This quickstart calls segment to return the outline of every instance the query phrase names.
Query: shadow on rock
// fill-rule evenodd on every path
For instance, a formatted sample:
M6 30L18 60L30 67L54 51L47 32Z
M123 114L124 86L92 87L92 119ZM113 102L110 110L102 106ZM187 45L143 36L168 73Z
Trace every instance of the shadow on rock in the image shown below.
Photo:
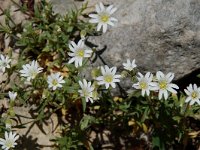
M29 149L39 150L43 147L41 146L37 143L38 139L36 138L34 138L31 136L26 137L25 135L21 136L20 136L18 144L16 147L16 150L31 150Z

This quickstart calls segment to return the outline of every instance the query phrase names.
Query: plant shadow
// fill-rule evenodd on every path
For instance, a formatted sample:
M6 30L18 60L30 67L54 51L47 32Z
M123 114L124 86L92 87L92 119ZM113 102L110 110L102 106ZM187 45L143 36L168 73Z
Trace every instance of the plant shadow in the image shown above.
M38 139L39 138L34 138L31 136L22 135L22 137L21 135L19 139L18 142L19 140L18 144L15 149L18 150L31 150L29 149L39 150L43 147L37 143Z

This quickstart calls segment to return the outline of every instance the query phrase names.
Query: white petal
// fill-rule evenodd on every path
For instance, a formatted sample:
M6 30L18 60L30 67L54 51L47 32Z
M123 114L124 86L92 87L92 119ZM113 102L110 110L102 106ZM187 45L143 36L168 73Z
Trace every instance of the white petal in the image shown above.
M166 76L166 77L168 80L168 82L171 82L172 81L174 77L174 73L168 73Z
M114 22L112 21L116 22L119 21L115 18L113 17L110 17L110 21L111 21Z
M112 8L110 12L110 14L112 14L118 9L116 8Z
M76 43L74 41L70 41L71 45L75 48L77 47Z
M198 89L198 88L196 84L193 85L194 88L193 88L196 92Z
M199 104L197 105L200 105L200 100L195 101Z
M145 90L142 89L142 96L146 95L145 94Z
M168 91L170 91L172 93L176 94L177 92L177 91L170 87L168 87Z
M106 83L104 81L100 81L99 80L98 85L102 85Z
M138 74L140 77L140 78L144 77L139 71Z
M107 90L109 88L109 84L107 83L105 85Z
M77 63L79 63L76 59L75 63L75 67L78 68L79 64Z
M100 76L95 79L97 80L104 80L104 77L102 76Z
M98 23L97 27L97 31L100 31L102 26L104 25L102 23Z
M98 23L100 21L97 19L90 19L89 22L92 23Z
M111 5L107 7L106 10L108 12L110 12L113 7L113 5Z
M191 99L191 97L187 97L185 101L186 103L190 101Z
M116 72L117 68L115 67L113 67L111 73L112 71L113 76Z
M87 82L86 79L83 79L84 86L87 86Z
M101 11L100 7L97 3L95 6L97 13L100 13Z
M84 43L82 39L81 38L78 42L78 44L77 44L79 48L84 46Z
M185 93L188 95L190 95L190 92L186 89L184 89Z
M121 75L114 75L114 78L121 78Z
M120 80L118 79L113 79L113 82L120 82Z
M164 91L164 97L166 101L168 97L168 92L166 91Z
M98 18L98 15L96 14L89 14L89 17L97 19L95 18Z
M162 98L163 92L161 91L159 91L159 100L163 99Z
M107 30L107 24L103 24L103 32L104 34Z
M151 95L150 94L150 91L148 90L146 90L147 96Z
M116 84L115 83L111 83L111 85L114 89L116 86Z
M69 46L70 51L74 52L75 50L70 43Z
M68 63L70 64L74 62L75 61L75 57L72 57L69 61Z
M134 84L131 86L137 89L139 89L139 87L138 82L137 84Z
M99 6L102 12L103 9L104 11L105 9L105 8L102 2L101 3L100 1Z
M175 84L171 83L170 86L171 87L177 89L179 89L179 87Z
M114 23L110 21L109 21L106 23L112 26L114 26Z
M190 105L192 105L196 102L193 100L191 100L189 104Z
M159 70L156 74L157 79L159 80L164 77L164 74L160 71Z

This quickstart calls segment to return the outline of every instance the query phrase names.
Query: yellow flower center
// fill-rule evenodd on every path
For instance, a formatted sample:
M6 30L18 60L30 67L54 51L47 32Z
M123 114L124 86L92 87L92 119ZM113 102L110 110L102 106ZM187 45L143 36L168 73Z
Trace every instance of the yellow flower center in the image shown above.
M85 50L81 49L77 51L77 56L82 57L84 57L84 51Z
M197 98L198 94L196 92L192 92L191 96L193 99Z
M109 16L107 14L103 14L103 16L102 14L100 18L101 20L101 21L105 23L109 21Z
M166 81L163 81L159 82L159 85L160 89L164 89L162 90L167 89L167 82Z
M113 76L111 75L105 75L104 78L105 81L109 83L113 81Z
M58 83L56 79L53 79L52 82L52 83L55 87Z
M13 147L13 141L9 139L7 139L5 143L5 145L8 149L9 148Z
M146 89L147 87L147 83L143 81L142 80L139 84L141 88L142 89Z

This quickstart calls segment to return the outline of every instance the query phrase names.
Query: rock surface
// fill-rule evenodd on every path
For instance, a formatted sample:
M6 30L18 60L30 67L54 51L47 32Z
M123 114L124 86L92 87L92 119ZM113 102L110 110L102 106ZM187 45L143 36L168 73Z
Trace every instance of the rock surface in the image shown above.
M122 63L128 58L137 60L135 61L141 70L155 72L159 70L166 72L174 72L177 79L199 68L200 64L200 55L199 51L200 45L200 0L122 0L100 0L105 4L112 4L118 8L117 12L113 15L118 19L117 25L113 28L109 28L109 31L101 36L91 37L90 41L102 47L107 44L107 49L102 56L109 66L115 66L122 67ZM55 11L65 13L66 10L70 9L76 5L78 7L84 2L75 2L72 0L50 0L53 2ZM89 6L94 6L99 0L89 1Z

